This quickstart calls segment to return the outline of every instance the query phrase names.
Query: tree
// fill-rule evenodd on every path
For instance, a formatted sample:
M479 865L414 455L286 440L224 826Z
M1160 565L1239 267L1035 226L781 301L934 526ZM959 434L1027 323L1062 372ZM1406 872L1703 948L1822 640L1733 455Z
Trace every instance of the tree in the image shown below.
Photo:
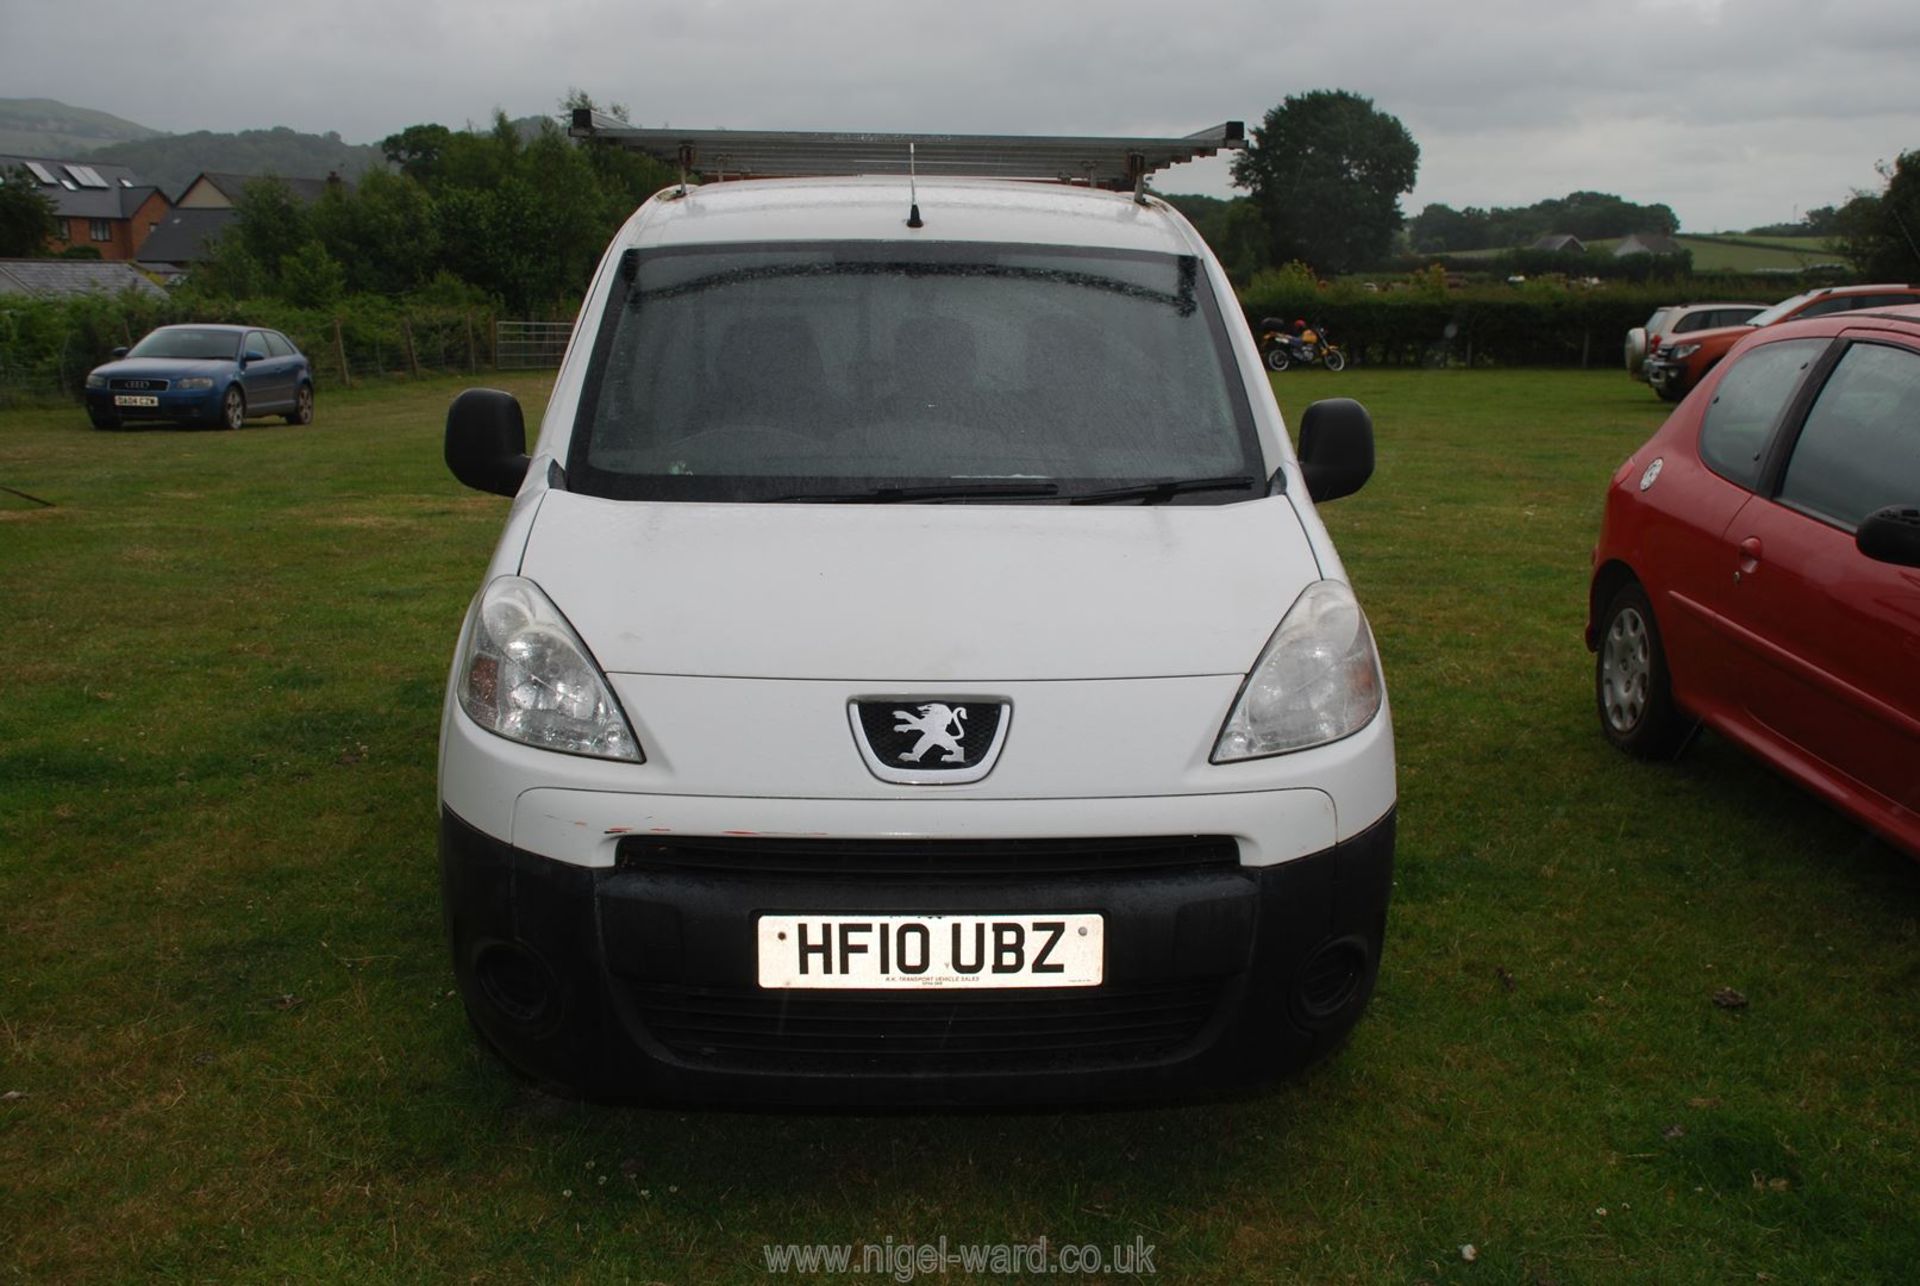
M23 167L0 173L0 257L32 257L47 254L48 243L59 233L57 209L53 201L40 191L38 183Z
M379 144L388 161L399 167L402 173L417 181L426 182L433 176L443 154L452 143L453 135L447 127L436 124L416 124L386 138Z
M1845 253L1866 280L1906 282L1920 280L1920 149L1901 154L1890 167L1883 162L1877 168L1888 183L1881 194L1859 193L1832 217Z
M1278 260L1303 259L1325 274L1352 271L1384 260L1404 219L1398 198L1415 186L1420 147L1397 118L1376 109L1368 98L1343 90L1318 90L1290 96L1266 114L1249 147L1236 158L1232 171L1236 185L1247 188L1268 229L1273 257Z
M340 264L331 257L324 245L317 241L311 241L281 261L278 296L299 307L324 308L332 306L344 292L346 275Z

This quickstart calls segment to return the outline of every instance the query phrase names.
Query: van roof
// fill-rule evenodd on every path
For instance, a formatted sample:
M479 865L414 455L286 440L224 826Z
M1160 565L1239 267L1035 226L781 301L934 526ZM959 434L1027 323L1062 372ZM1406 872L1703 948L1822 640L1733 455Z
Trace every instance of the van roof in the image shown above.
M922 178L912 187L905 176L738 180L662 191L640 209L623 232L620 244L642 248L724 243L858 240L989 241L1196 254L1202 245L1185 220L1163 201L1062 183L992 179ZM907 227L910 207L917 201L924 227Z

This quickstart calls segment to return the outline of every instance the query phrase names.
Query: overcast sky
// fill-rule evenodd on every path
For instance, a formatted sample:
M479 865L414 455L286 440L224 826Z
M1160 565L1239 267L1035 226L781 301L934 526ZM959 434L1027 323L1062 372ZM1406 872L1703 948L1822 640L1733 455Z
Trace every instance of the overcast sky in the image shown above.
M286 126L370 143L412 122L485 123L497 107L514 116L553 111L570 85L630 107L636 123L723 127L1073 133L1186 133L1237 117L1251 125L1287 95L1321 87L1356 90L1401 119L1422 147L1419 184L1403 207L1525 204L1585 187L1672 205L1689 231L1775 223L1881 183L1873 164L1920 145L1920 0L1310 0L1185 4L1156 0L951 0L937 4L876 0L340 0L318 5L182 0L0 0L0 96L57 98L173 132ZM1159 190L1230 194L1223 161L1162 175Z

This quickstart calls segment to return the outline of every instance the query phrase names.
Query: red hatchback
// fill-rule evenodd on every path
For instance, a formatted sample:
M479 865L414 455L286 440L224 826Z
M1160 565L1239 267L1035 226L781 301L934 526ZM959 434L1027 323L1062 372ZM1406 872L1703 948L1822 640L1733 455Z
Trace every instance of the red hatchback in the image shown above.
M1698 722L1710 727L1918 857L1920 843L1920 306L1791 322L1756 331L1711 372L1611 480L1591 584L1587 644L1596 654L1596 698L1602 731L1619 748L1646 757L1671 755Z

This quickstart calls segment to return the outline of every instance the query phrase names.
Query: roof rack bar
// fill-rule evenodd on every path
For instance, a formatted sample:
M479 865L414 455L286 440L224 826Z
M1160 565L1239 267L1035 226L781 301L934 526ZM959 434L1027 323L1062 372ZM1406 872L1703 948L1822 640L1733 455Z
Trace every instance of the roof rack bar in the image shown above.
M876 174L907 175L911 165L935 174L1074 182L1144 196L1147 176L1170 165L1246 146L1244 123L1235 120L1182 138L1015 135L975 135L639 128L589 108L574 111L569 133L575 138L603 140L680 167L682 178L699 169L744 178Z

